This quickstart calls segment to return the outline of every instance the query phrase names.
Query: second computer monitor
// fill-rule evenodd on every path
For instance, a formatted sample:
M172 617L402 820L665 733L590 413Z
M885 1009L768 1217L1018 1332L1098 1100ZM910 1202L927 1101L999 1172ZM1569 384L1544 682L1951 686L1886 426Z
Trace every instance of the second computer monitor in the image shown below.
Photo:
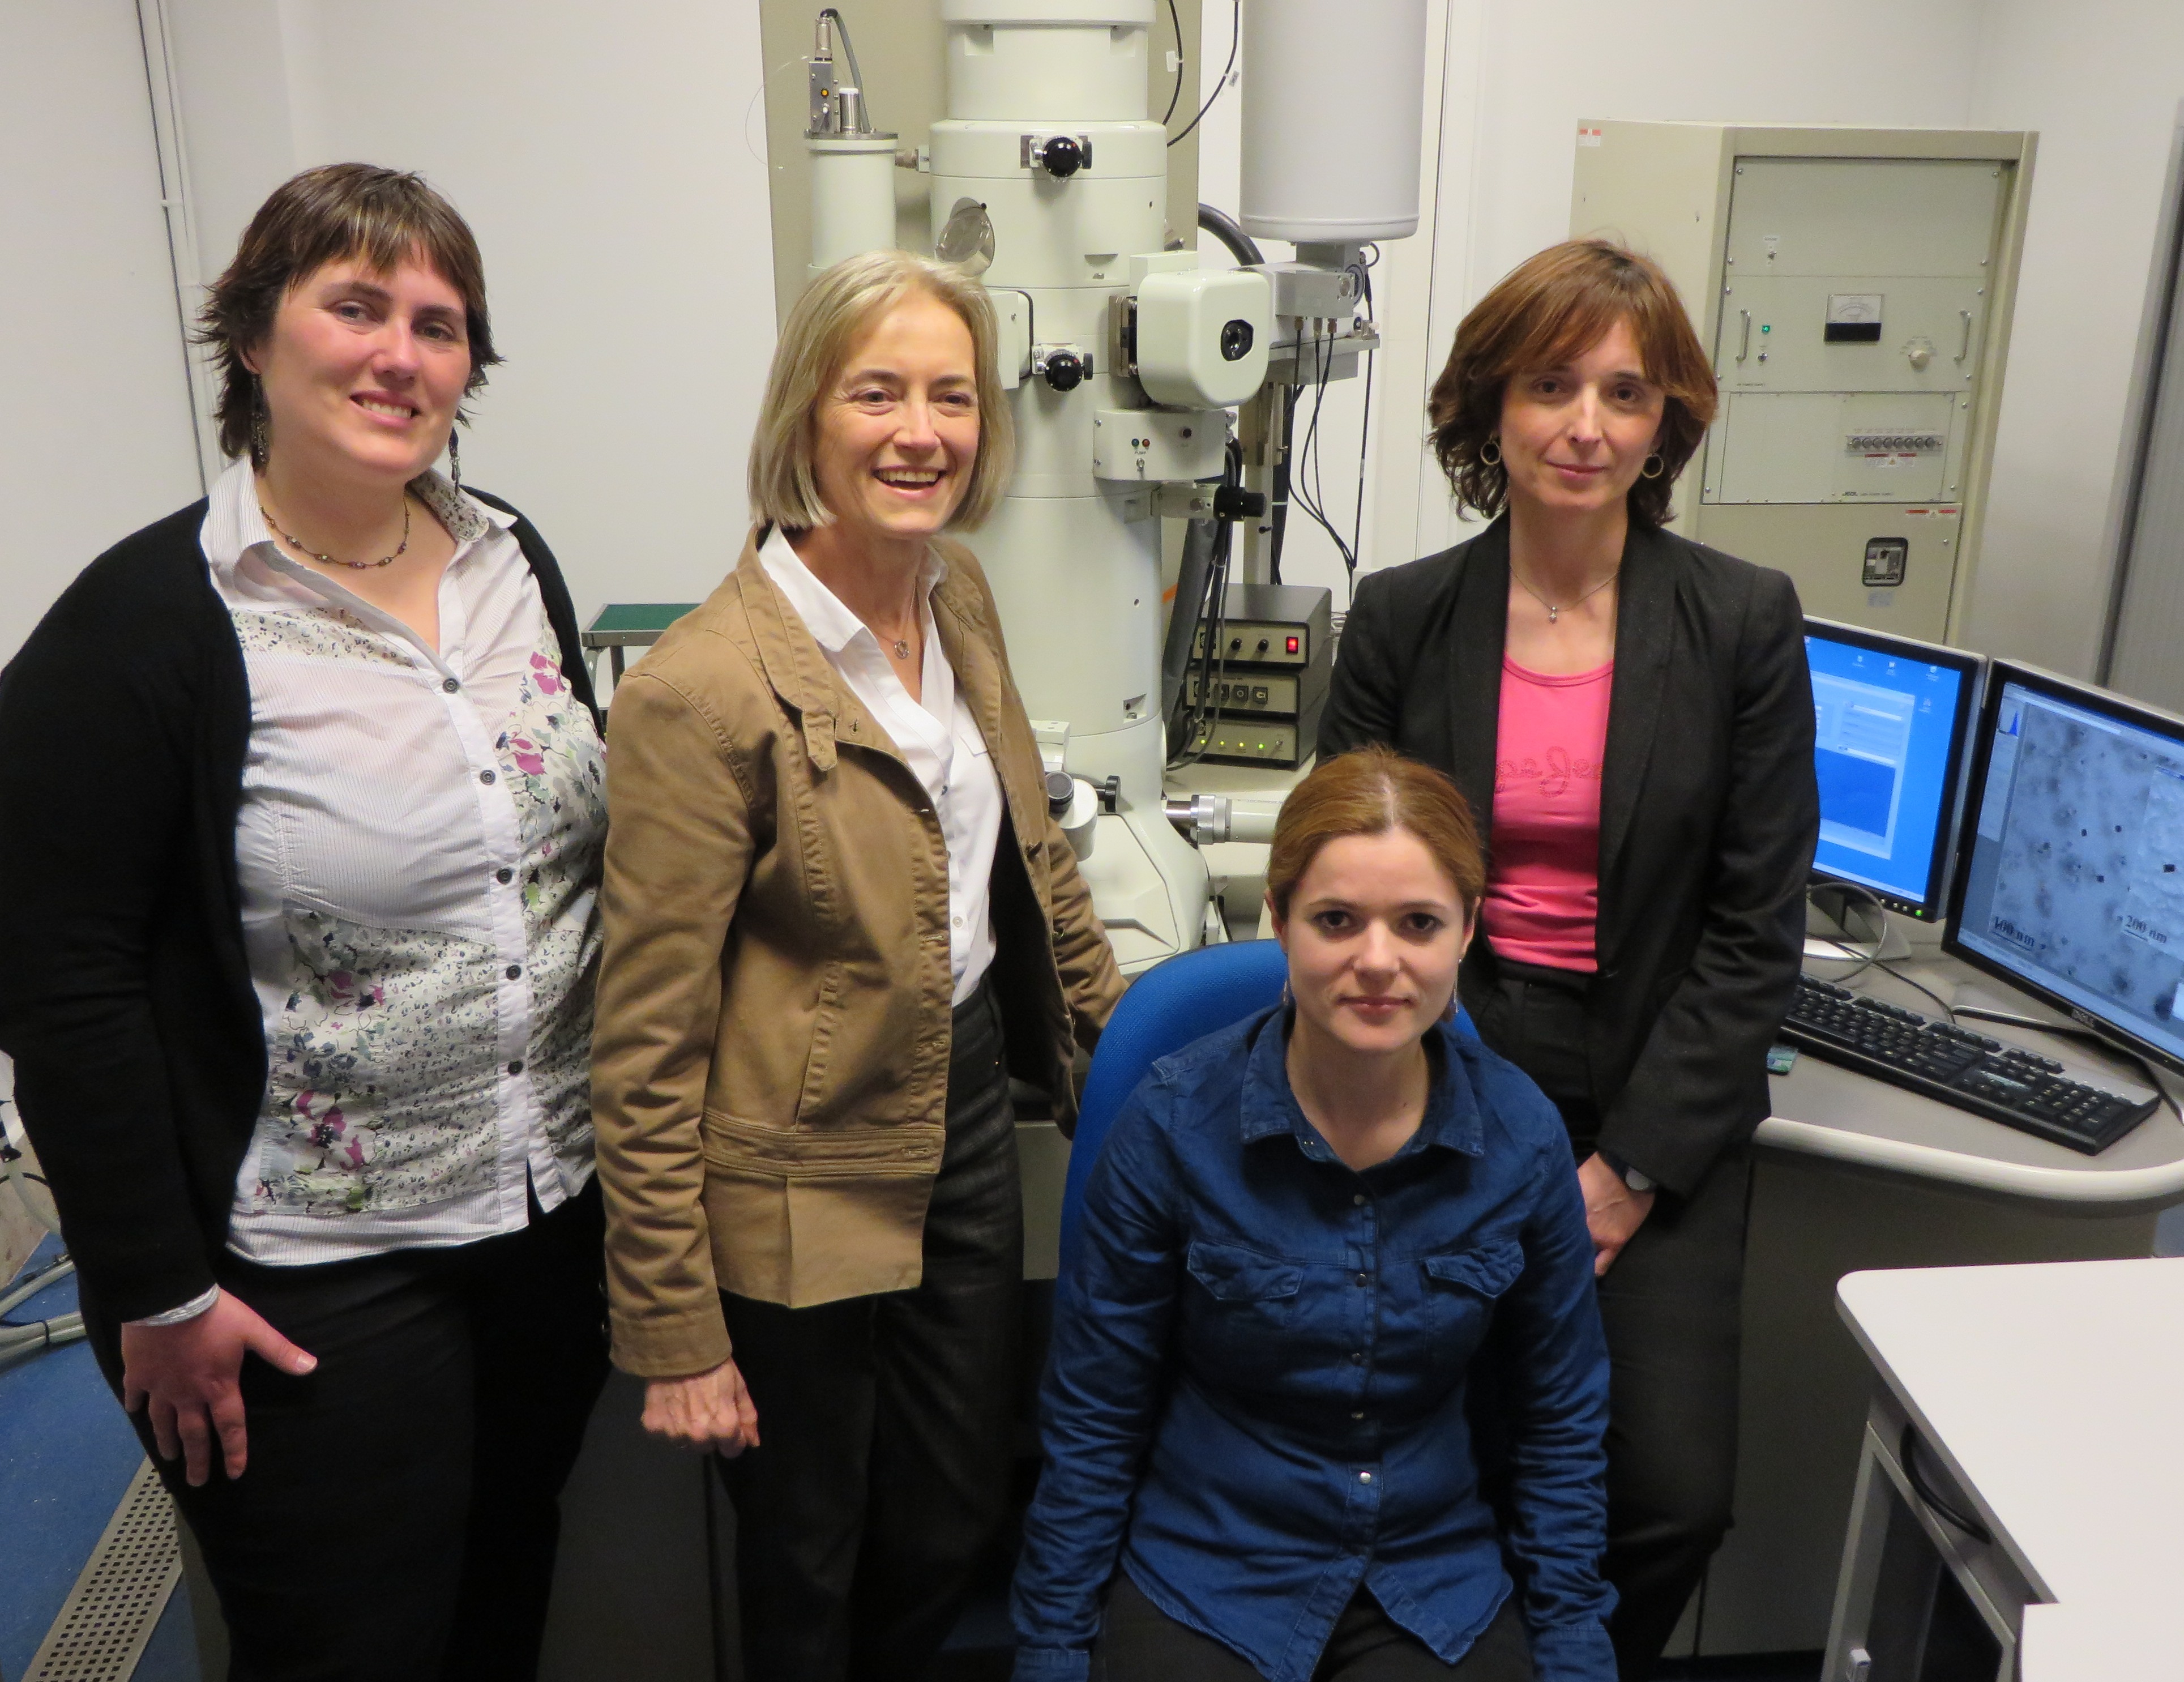
M1981 685L1984 658L1965 651L1809 617L1804 626L1816 720L1815 763L1822 812L1814 876L1864 888L1896 911L1937 921L1945 909L1970 721Z

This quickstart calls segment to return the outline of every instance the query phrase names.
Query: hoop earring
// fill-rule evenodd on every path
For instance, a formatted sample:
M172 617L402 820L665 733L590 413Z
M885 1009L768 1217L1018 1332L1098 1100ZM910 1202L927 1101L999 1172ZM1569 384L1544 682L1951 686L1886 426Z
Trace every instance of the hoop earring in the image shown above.
M1659 479L1665 471L1665 459L1658 451L1648 455L1641 467L1641 476L1649 480Z
M1490 468L1501 465L1502 459L1502 453L1496 437L1490 437L1478 448L1477 458L1483 465Z
M456 431L451 426L447 447L449 466L449 476L454 488L460 489L462 482L459 439Z
M254 471L263 474L266 470L270 452L269 432L269 416L262 387L254 384L248 435L248 449Z

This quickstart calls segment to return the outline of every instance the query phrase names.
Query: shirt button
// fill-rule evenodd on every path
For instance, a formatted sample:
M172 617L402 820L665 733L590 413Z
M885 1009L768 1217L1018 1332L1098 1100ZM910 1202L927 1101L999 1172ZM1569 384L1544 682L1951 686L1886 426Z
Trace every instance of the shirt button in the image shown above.
M1356 1274L1355 1278L1357 1285L1362 1288L1368 1286L1370 1283L1370 1275L1364 1272L1360 1272Z
M497 883L507 885L513 878L513 870L504 866L494 872L494 878Z
M441 686L445 693L452 694L457 693L461 686L456 678L451 677L445 679Z
M1373 1473L1368 1471L1363 1471L1359 1473L1359 1480L1362 1484L1369 1484L1373 1482Z
M512 980L519 978L522 972L521 964L510 964L506 968L505 974L507 978ZM1363 1277L1361 1275L1361 1284Z
M1351 1417L1353 1421L1362 1421L1365 1417L1364 1412L1361 1410L1351 1412Z
M489 769L481 772L479 779L482 784L490 785L496 782L496 773Z
M1365 1360L1365 1356L1362 1351L1353 1351L1349 1357L1353 1365L1362 1365Z
M1368 1201L1367 1197L1364 1194L1359 1193L1353 1195L1353 1205L1357 1206L1362 1206Z
M524 1065L522 1061L519 1059L510 1061L507 1066L507 1072L512 1076L519 1075L523 1072Z

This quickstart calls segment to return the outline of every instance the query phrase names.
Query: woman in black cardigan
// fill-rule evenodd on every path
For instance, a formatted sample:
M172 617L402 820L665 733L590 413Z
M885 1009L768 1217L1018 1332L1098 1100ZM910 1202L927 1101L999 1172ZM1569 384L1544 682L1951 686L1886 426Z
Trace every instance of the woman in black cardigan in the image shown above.
M1318 745L1321 757L1380 740L1447 771L1468 798L1489 839L1489 889L1462 996L1489 1044L1526 1069L1562 1109L1585 1192L1613 1367L1607 1575L1621 1597L1612 1626L1624 1678L1648 1675L1730 1523L1735 1470L1739 1311L1752 1133L1769 1107L1765 1058L1799 969L1804 887L1818 830L1813 713L1798 602L1790 580L1666 532L1670 489L1715 412L1715 381L1680 299L1656 265L1604 241L1551 248L1512 272L1465 319L1429 404L1435 451L1460 500L1494 521L1468 543L1362 580L1346 624Z
M93 1350L198 1539L225 1616L237 1682L533 1676L553 1573L560 1494L605 1376L599 1194L593 1180L588 1068L604 819L602 751L567 588L530 523L432 470L493 356L478 249L458 213L418 177L358 164L310 170L279 187L254 217L202 318L226 376L218 420L231 463L203 499L117 543L70 585L0 678L0 1044L14 1060L15 1095L57 1200Z

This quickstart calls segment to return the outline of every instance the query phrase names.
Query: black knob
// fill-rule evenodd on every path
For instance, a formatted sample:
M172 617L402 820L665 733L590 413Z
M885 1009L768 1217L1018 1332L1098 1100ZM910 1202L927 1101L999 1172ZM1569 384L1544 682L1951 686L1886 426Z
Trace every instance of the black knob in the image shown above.
M1045 142L1039 153L1041 164L1048 173L1057 178L1066 178L1078 171L1085 161L1084 150L1075 139L1064 136L1057 136Z
M1040 371L1047 384L1056 392L1067 392L1073 389L1082 382L1086 372L1083 359L1075 352L1058 351L1048 354L1043 360Z
M1223 325L1219 339L1220 350L1224 359L1231 361L1240 360L1249 353L1254 343L1254 333L1251 324L1241 319L1232 319Z
M1050 815L1058 819L1066 816L1073 802L1074 795L1074 780L1065 772L1057 771L1047 774L1044 780Z
M1261 517L1267 512L1267 498L1263 493L1246 490L1240 487L1224 484L1216 490L1213 503L1214 517L1232 521Z

